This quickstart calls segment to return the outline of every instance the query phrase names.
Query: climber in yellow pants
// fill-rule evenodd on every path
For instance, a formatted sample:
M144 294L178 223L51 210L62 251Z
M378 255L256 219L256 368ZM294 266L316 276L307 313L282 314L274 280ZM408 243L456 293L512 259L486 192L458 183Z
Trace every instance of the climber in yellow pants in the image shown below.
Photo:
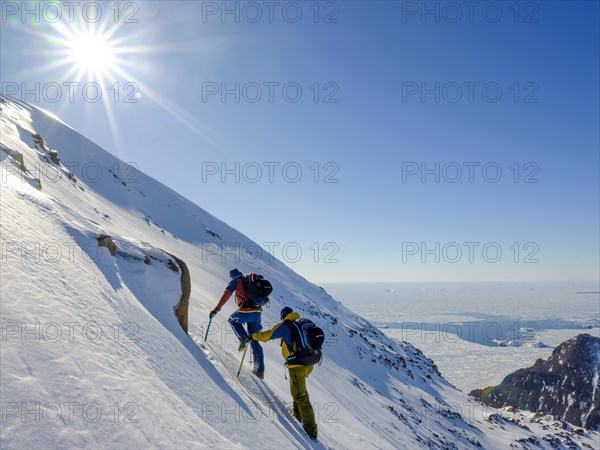
M309 436L317 438L317 426L314 413L306 387L306 381L308 376L313 370L313 366L298 366L289 368L289 373L290 389L293 401L293 413L296 418L302 421L305 430Z
M308 375L312 372L313 366L305 366L301 365L287 364L289 373L290 389L293 401L293 415L298 419L302 421L304 429L308 436L313 440L317 440L318 429L314 413L306 386L306 382ZM252 339L264 342L275 339L281 339L282 355L287 362L289 357L293 355L296 347L292 333L289 327L285 325L285 321L297 321L301 316L288 307L284 307L281 312L281 322L271 329L266 331L256 332L252 334Z

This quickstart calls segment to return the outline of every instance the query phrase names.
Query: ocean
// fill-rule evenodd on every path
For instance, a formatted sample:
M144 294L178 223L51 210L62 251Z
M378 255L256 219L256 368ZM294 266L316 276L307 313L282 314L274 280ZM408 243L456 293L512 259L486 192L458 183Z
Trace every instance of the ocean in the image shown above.
M548 358L555 346L579 333L587 333L600 337L600 290L598 282L440 282L436 283L325 283L321 284L333 297L358 314L366 318L391 337L409 342L432 358L446 379L465 392L500 383L505 376L517 369L532 365L539 358Z

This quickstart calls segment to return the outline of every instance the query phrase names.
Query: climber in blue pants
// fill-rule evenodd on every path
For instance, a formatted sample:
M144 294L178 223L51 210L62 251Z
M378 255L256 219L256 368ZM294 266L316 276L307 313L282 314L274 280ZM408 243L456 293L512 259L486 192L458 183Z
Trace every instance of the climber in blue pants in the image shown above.
M210 313L211 320L235 292L238 309L228 319L232 327L234 332L240 341L238 351L243 351L250 342L254 361L254 368L253 373L258 377L262 379L264 376L265 367L263 350L259 342L251 339L251 334L262 330L261 316L262 308L251 307L247 298L242 278L243 274L237 269L231 269L230 274L231 279L216 307ZM242 325L247 324L247 331Z

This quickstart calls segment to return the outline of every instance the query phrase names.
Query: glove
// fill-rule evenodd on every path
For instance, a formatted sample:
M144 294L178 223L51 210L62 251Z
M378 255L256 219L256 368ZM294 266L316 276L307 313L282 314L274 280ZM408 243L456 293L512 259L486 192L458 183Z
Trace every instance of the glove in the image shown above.
M219 308L216 308L212 310L209 314L209 318L212 319L215 317L220 310Z

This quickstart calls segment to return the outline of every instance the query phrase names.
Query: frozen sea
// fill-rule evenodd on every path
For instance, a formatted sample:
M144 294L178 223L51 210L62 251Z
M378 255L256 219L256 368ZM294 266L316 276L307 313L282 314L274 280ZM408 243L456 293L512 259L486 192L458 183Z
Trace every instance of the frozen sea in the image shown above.
M393 284L371 283L327 283L322 285L333 297L376 325L391 337L410 342L432 359L446 379L465 392L500 383L505 376L517 369L532 365L539 358L547 358L558 344L580 333L587 333L600 337L600 286L597 282L545 282L397 283Z

